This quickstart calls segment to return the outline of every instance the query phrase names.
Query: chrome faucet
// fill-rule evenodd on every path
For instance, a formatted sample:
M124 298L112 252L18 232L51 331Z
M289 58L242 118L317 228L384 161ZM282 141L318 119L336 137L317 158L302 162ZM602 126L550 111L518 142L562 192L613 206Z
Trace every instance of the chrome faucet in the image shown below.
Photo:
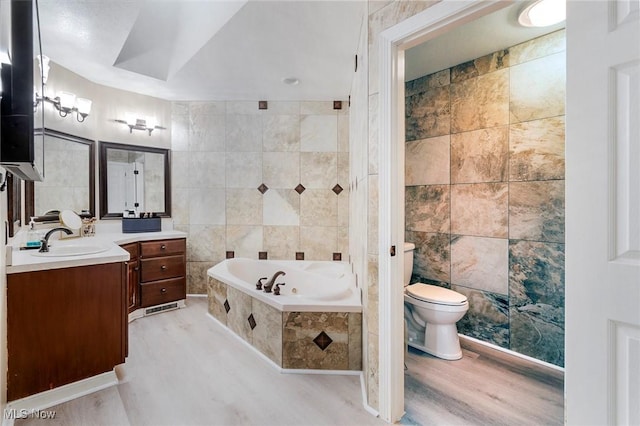
M55 227L47 232L44 237L41 241L41 246L39 250L39 252L43 253L44 252L49 252L48 241L52 234L58 231L60 231L64 232L68 235L72 235L73 231L67 228L63 227Z
M264 283L264 291L268 293L271 293L275 280L281 275L285 275L287 274L283 271L277 271L272 277L265 285Z

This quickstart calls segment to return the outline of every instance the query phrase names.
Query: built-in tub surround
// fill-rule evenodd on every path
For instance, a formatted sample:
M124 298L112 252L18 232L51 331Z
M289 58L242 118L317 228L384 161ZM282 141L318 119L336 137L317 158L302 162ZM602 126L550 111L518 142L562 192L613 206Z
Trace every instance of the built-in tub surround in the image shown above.
M188 293L206 293L206 270L227 257L227 252L233 252L233 256L258 259L259 255L270 260L295 260L297 253L304 253L304 260L332 260L336 256L346 259L348 251L349 171L347 102L342 102L342 109L334 109L333 102L286 102L268 101L266 109L260 109L257 101L174 102L172 120L172 217L176 228L189 234L187 251Z
M413 280L438 284L467 295L470 311L457 325L460 333L560 366L564 365L564 148L565 32L562 30L409 82L406 86L406 240L416 244Z
M208 290L209 312L213 317L272 361L276 366L286 370L293 369L308 369L357 371L362 369L362 316L359 290L355 285L348 264L341 262L291 261L270 261L235 258L224 261L208 270ZM256 289L256 283L260 277L272 278L277 271L284 271L286 275L281 275L276 283L284 282L279 296Z

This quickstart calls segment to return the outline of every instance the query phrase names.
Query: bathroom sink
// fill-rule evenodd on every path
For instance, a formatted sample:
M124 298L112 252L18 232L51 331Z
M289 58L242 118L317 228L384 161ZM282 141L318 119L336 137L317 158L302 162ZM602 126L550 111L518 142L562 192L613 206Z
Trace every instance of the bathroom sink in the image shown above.
M69 245L50 246L48 252L43 252L43 253L36 251L30 254L34 256L47 257L77 256L100 253L109 250L110 246L93 244L89 245L75 244L67 244Z

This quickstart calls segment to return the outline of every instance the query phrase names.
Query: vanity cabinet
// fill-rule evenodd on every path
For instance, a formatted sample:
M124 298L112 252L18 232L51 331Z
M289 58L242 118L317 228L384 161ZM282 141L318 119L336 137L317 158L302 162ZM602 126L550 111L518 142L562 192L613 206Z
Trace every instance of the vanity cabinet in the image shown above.
M175 239L173 240L149 241L140 243L140 280L141 308L152 306L187 298L186 297L186 239Z
M8 355L7 400L11 401L111 371L117 365L125 361L127 337L127 290L126 283L127 265L123 262L7 274L7 333Z
M151 241L144 241L121 246L130 253L128 280L129 296L129 312L139 309L181 300L186 298L186 242L185 238Z

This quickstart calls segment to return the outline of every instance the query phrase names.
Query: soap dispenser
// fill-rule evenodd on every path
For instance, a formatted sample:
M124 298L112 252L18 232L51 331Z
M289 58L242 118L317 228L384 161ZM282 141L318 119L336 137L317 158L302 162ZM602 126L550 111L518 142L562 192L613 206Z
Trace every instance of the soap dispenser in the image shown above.
M29 224L29 229L26 236L26 247L40 247L41 243L40 238L40 234L35 228L35 224L34 217L31 217Z

